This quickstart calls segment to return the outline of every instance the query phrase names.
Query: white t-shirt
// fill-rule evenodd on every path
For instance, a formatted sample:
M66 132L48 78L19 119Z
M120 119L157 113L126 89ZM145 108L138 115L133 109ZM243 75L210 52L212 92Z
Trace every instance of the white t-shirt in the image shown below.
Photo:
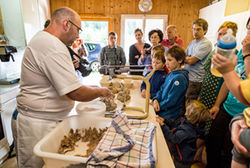
M29 115L40 118L46 118L46 114L51 117L61 118L70 112L74 105L74 101L67 97L66 94L72 91L77 89L82 86L77 77L75 72L69 52L64 43L63 43L56 37L44 31L40 31L33 37L26 49L24 55L22 63L21 77L20 84L20 92L17 97L18 107L24 109L21 111L26 111Z

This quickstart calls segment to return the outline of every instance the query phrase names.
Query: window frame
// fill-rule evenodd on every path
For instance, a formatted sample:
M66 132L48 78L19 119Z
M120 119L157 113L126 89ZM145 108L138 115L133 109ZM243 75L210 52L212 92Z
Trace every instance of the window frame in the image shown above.
M120 44L122 47L126 47L124 46L125 44L125 33L124 35L125 31L125 20L128 19L143 19L143 23L142 28L143 32L145 32L146 26L145 28L146 24L146 19L163 19L163 33L165 33L165 30L168 24L168 15L154 15L138 14L134 15L128 14L122 14L121 17L121 29L120 31L121 35L121 39ZM146 36L148 35L143 35Z

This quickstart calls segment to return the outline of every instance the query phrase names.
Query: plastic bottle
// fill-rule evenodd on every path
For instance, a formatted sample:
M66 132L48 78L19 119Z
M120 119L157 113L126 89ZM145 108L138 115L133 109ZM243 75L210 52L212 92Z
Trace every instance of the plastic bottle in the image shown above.
M231 59L234 53L236 45L236 40L234 34L233 36L233 31L230 29L228 29L227 32L227 34L222 37L218 40L217 46L215 50L215 52L220 54L221 55L230 59ZM219 71L214 68L213 64L211 64L211 68L210 70L213 75L218 77L222 77L222 75Z

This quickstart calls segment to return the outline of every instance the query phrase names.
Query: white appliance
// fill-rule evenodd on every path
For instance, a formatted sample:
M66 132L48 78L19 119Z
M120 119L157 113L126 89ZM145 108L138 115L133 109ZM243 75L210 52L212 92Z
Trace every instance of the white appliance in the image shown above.
M16 96L19 91L18 84L13 84L15 85L0 85L0 120L0 146L0 163L4 161L7 158L9 150L9 146L13 143L13 139L11 127L11 123L12 115L16 107Z

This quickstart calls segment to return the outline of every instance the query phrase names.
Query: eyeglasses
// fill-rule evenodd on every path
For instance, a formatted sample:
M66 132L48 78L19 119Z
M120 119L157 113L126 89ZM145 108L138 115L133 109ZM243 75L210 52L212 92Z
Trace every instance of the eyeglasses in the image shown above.
M77 27L79 35L82 31L82 29L70 20L68 20L70 23L76 27Z
M249 29L250 31L250 25L249 25L246 27L248 31Z

